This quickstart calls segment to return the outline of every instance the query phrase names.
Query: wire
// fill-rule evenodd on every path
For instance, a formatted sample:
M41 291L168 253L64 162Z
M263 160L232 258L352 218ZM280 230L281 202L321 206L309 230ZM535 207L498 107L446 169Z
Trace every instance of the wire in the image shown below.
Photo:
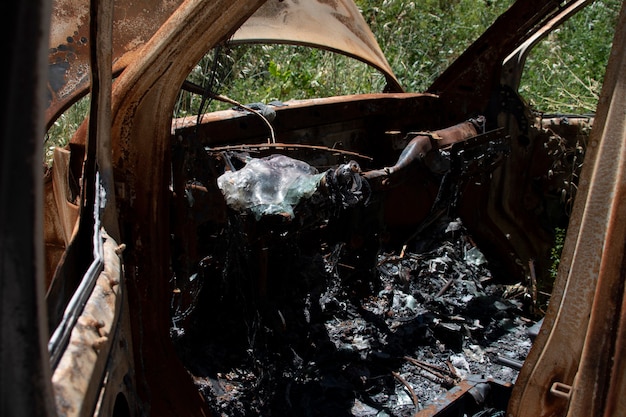
M213 98L217 93L214 89L214 85L216 80L217 68L218 63L219 59L218 59L221 52L222 45L220 44L214 48L213 60L208 82L205 84L201 102L198 111L195 129L195 133L197 137L197 130L200 124L202 115L204 113L204 109L209 105Z

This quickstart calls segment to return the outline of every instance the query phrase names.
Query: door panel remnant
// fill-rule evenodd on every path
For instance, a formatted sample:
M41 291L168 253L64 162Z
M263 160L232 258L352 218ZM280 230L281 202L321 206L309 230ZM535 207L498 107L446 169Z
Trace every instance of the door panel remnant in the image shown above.
M345 54L361 60L384 73L390 91L403 91L374 37L352 0L331 2L317 1L306 2L275 0L269 0L255 13L229 38L229 42L288 43L313 46ZM89 3L84 1L54 0L50 40L48 83L48 102L46 119L47 127L73 103L88 92L90 80L89 71L89 45L91 37L89 31ZM167 0L159 1L141 0L116 2L113 14L113 30L112 47L113 73L118 74L141 55L140 49L160 28L181 4L181 0ZM231 34L227 30L220 41L224 41ZM320 25L327 27L323 32L319 30Z
M403 90L387 61L376 40L353 1L315 1L303 2L291 0L283 1L269 0L236 31L230 41L236 43L287 43L314 46L342 53L360 60L381 71L387 81L387 91L402 92Z
M622 339L624 324L624 278L622 273L624 266L624 226L623 211L620 206L623 189L625 132L623 115L626 104L623 93L617 86L624 81L626 9L622 8L594 126L589 139L590 144L579 186L578 197L575 202L551 304L535 346L515 388L509 410L516 415L524 416L537 415L618 415L624 411L618 411L621 400L616 395L624 389L619 381L623 381ZM553 383L558 385L552 390Z

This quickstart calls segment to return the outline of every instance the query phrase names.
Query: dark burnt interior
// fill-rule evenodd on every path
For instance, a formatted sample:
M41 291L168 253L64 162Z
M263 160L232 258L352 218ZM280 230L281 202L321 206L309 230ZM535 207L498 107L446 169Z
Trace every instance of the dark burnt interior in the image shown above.
M443 129L480 115L455 116L433 95L401 94L329 98L274 107L276 144L268 144L268 127L255 115L236 109L203 116L201 125L185 127L186 120L174 120L172 140L172 262L171 335L179 356L212 410L218 415L414 415L437 405L433 401L451 391L463 409L441 411L442 415L497 415L505 409L509 389L533 339L531 329L541 317L550 291L549 262L555 227L566 224L568 195L560 187L563 177L574 175L588 119L569 118L531 119L499 109L486 115L480 132L471 138L430 151L389 184L367 179L367 173L394 165L414 135ZM227 208L216 179L226 170L241 169L245 157L261 158L279 153L309 164L321 172L333 172L344 163L357 162L363 178L358 204L344 205L329 192L319 192L297 204L293 220L276 214L259 218Z

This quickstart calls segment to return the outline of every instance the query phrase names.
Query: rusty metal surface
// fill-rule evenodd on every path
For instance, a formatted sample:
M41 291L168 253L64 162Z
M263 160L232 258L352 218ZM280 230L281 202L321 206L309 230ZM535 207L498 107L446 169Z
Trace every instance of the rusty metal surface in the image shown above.
M65 236L53 191L52 176L50 170L44 175L43 205L43 233L45 260L44 263L45 278L44 292L48 289L53 277L55 269L62 257L66 247Z
M577 373L572 385L573 390L567 415L574 417L593 415L616 415L617 405L624 402L618 396L624 388L620 386L625 370L623 361L619 366L614 366L614 359L623 355L623 339L618 338L625 325L623 321L626 259L624 251L626 239L626 213L623 206L626 196L626 96L623 91L626 84L626 47L626 9L623 7L614 40L615 45L603 84L603 98L598 110L602 121L597 132L592 132L591 141L598 139L599 149L595 162L595 172L591 179L589 199L597 199L604 202L607 212L604 241L601 258L588 328ZM585 215L596 215L592 210L589 214L585 209ZM621 345L621 353L616 345ZM625 412L623 407L620 412Z
M91 26L91 38L96 41L90 45L91 51L91 95L89 121L88 143L87 150L93 152L86 157L97 164L97 170L103 191L106 195L106 200L103 204L102 225L113 238L120 240L111 156L111 104L112 82L112 49L114 35L113 24L114 0L100 0L91 3L91 18L97 27Z
M518 417L566 415L579 417L591 415L611 415L621 400L616 395L623 393L624 361L614 359L624 350L623 341L617 338L623 333L624 257L624 244L626 229L623 208L626 163L625 127L626 102L623 90L625 83L624 69L625 59L626 12L622 9L595 122L579 186L579 191L569 225L555 287L544 323L517 381L507 414Z
M558 222L565 215L566 210L555 205L570 198L569 190L565 190L563 184L576 169L572 166L561 164L559 169L554 167L555 159L548 154L553 148L551 138L555 138L569 151L576 151L576 142L584 144L593 118L555 117L548 119L532 118L532 127L525 132L521 131L513 116L502 113L510 120L498 122L510 136L511 157L507 159L494 171L488 188L470 186L466 194L469 198L461 206L464 220L484 246L502 254L498 248L508 248L511 254L509 268L515 276L529 276L528 262L532 259L540 281L549 282L550 254L554 239L541 224L548 218ZM581 159L584 155L572 152L569 161L575 156ZM499 259L507 259L504 254ZM563 191L568 191L564 198Z
M93 407L96 402L105 368L109 360L109 352L112 348L111 337L115 332L119 317L122 297L122 265L118 253L118 244L111 238L106 236L103 244L104 260L104 270L100 273L93 292L89 298L80 317L72 332L68 346L52 376L52 382L56 400L58 416L87 416L93 414Z
M414 414L414 417L454 417L468 414L472 408L476 408L477 404L487 399L483 397L485 391L490 392L490 396L495 397L490 399L490 403L505 403L508 394L511 388L511 384L489 379L482 379L471 376L470 378L461 381L444 395Z
M141 56L134 60L118 78L113 86L112 105L112 123L113 165L115 177L125 181L118 190L121 228L124 241L128 247L125 253L131 323L133 339L137 341L135 355L138 394L141 399L140 407L153 416L168 416L175 415L198 416L210 414L193 384L188 373L177 359L169 335L169 304L157 301L169 299L169 247L170 233L168 224L169 208L168 184L171 175L169 162L171 116L178 92L178 87L207 50L222 40L228 30L239 26L264 2L221 0L212 2L189 0L182 4L163 27L144 46Z
M617 328L615 332L616 340L613 351L614 355L607 388L606 395L607 400L604 412L604 417L610 417L618 415L626 410L626 304L622 298L621 311L614 321Z
M54 168L52 171L52 191L56 207L54 211L59 215L59 225L63 234L65 247L70 243L76 227L79 209L77 204L72 197L69 181L70 176L69 172L70 156L70 151L65 149L58 148L54 150L53 157Z
M418 412L414 414L414 417L428 417L442 415L449 409L453 407L453 403L459 402L464 396L468 395L468 393L476 384L462 379L454 388L450 390L443 396ZM457 410L457 412L462 412L462 410Z
M45 291L49 289L57 266L64 254L66 248L73 236L77 220L79 210L70 190L69 177L70 151L58 148L53 153L54 169L50 168L46 171L44 178L44 187L43 191L44 199L43 205L44 221L45 265Z
M324 134L326 127L331 130L333 125L358 125L358 129L368 129L370 136L377 131L371 121L381 118L390 119L396 128L410 128L421 115L428 114L427 123L419 127L426 129L436 129L441 127L440 120L441 109L438 98L431 94L407 93L377 93L369 94L331 97L302 100L291 100L276 108L276 117L272 124L279 142L290 138L289 142L308 143L314 140L316 144L323 143L330 147L339 145L344 149L349 149L358 152L360 147L347 137L341 137L343 143L337 144L329 138L325 141L324 136L331 136L331 132ZM172 120L172 134L187 136L195 130L205 146L216 147L235 144L251 144L265 142L269 134L267 126L256 116L246 112L231 110L225 110L203 115L201 124L196 127L197 116L188 117ZM334 127L335 130L344 128Z
M86 142L84 162L82 167L81 188L77 206L78 220L77 224L72 224L76 214L68 204L70 193L68 169L71 161L70 152L58 150L56 154L63 163L55 172L56 179L55 198L60 209L60 217L67 235L64 259L56 270L47 294L49 330L52 336L49 345L52 357L57 358L64 342L68 337L68 317L75 316L76 312L69 312L71 304L79 297L84 299L89 294L81 294L80 291L91 291L93 282L85 286L85 280L96 278L86 278L93 265L87 266L89 260L98 257L94 234L94 227L97 231L100 222L111 231L115 239L119 236L118 230L112 175L110 164L110 139L111 61L111 43L113 0L90 3L90 37L96 41L88 44L90 61L91 87L90 115L83 124L88 124L88 138ZM91 254L84 249L94 246ZM53 367L57 359L52 359Z
M128 306L127 291L123 291L121 295L120 318L117 324L117 328L115 333L110 334L111 342L110 359L106 368L93 417L128 416L136 416L140 414L135 386L136 382L134 370L133 349L133 341L131 335L129 311Z
M378 69L386 76L390 90L403 91L368 27L352 0L303 2L271 0L245 23L241 27L232 40L236 42L285 42L315 46L343 53L361 60ZM90 82L89 53L91 35L89 31L89 2L84 0L54 0L51 21L52 28L49 45L48 88L48 101L46 113L46 126L50 125L63 111L88 91ZM182 2L181 0L141 0L132 2L116 0L113 14L112 61L112 72L117 75L141 54L141 49L172 14ZM227 36L234 28L225 28L223 38ZM322 25L327 28L323 31L318 30Z
M89 53L91 35L89 25L89 0L54 0L51 18L51 31L49 41L48 88L48 103L46 113L46 122L47 126L72 103L88 91L90 82ZM170 16L182 0L139 0L137 1L117 1L114 8L112 49L113 73L118 73L133 60L134 53L143 46Z
M231 37L231 42L288 43L314 46L339 52L356 58L380 70L386 77L390 91L399 92L403 91L369 27L364 20L355 4L352 0L339 0L327 1L269 0Z
M402 152L395 165L376 170L369 171L364 173L364 177L373 183L382 186L387 186L392 185L404 176L409 167L415 163L423 161L431 150L443 148L462 141L474 136L478 133L476 126L470 121L466 121L453 126L431 132L419 132L411 133L412 138Z

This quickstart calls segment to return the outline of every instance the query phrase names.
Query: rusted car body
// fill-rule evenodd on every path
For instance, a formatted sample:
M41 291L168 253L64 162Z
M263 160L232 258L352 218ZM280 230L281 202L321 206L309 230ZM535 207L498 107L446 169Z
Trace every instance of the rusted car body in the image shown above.
M527 51L557 25L589 2L517 1L424 92L404 92L352 1L323 2L253 1L73 2L36 2L38 7L18 3L5 18L15 37L10 80L3 103L2 202L2 325L1 329L2 415L100 415L211 415L173 346L170 335L173 273L184 298L195 265L213 255L196 238L201 227L225 224L228 208L217 184L217 173L232 168L231 152L253 152L260 157L282 153L322 169L350 164L380 198L377 214L385 228L385 243L399 245L444 210L458 214L491 259L498 259L498 274L503 280L547 273L553 235L543 227L550 201L558 197L552 178L535 178L551 169L545 146L554 135L572 143L585 136L588 146L557 278L543 326L512 390L507 416L622 416L626 407L624 278L623 159L624 155L626 14L621 12L596 116L538 119L516 94ZM295 101L274 109L276 116L270 123L253 111L227 110L187 119L171 120L175 99L189 72L208 50L227 39L238 42L289 42L321 47L351 55L381 70L387 81L386 92ZM86 93L91 95L90 114L66 148L55 150L53 168L40 172L40 138L61 113ZM272 233L260 226L249 233L259 236L255 273L260 297L272 290L272 259L263 251ZM361 227L346 228L342 236L363 261L379 244L379 231ZM459 392L441 406L422 410L419 415L447 415ZM442 149L460 164L447 165L436 158ZM319 21L334 29L320 34L316 29ZM442 196L441 190L452 181L454 190Z

